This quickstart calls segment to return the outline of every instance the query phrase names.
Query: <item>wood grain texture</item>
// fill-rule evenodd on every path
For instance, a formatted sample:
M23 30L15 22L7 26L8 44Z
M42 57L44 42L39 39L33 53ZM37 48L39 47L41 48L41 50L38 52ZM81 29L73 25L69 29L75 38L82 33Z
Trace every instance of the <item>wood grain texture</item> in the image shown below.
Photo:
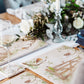
M17 24L21 22L21 20L15 16L7 13L3 13L1 14L0 15L0 19L6 20L10 20L12 24Z

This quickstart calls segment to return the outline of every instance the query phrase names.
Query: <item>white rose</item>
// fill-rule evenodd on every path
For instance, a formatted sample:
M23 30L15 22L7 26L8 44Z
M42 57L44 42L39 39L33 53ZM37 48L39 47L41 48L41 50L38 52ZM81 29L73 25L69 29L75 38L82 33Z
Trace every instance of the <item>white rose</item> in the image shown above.
M82 19L79 17L77 19L73 21L73 26L77 29L78 29L82 28L84 24Z
M31 28L32 27L33 29L34 26L33 19L29 19L28 22Z
M76 3L78 5L81 7L83 7L83 2L81 0L77 0Z
M30 20L22 20L20 26L21 31L26 34L30 32L30 29L34 27L34 24L32 19L28 19Z
M50 11L53 12L54 12L54 10L56 7L56 2L53 2L50 6Z

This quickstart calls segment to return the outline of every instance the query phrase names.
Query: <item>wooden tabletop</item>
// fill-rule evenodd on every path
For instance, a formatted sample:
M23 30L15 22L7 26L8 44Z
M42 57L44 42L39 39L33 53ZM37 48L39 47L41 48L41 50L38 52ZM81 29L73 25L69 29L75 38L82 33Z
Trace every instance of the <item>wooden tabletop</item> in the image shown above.
M12 24L17 24L21 22L21 20L15 16L7 13L3 13L1 14L0 15L0 19L6 20L10 20Z

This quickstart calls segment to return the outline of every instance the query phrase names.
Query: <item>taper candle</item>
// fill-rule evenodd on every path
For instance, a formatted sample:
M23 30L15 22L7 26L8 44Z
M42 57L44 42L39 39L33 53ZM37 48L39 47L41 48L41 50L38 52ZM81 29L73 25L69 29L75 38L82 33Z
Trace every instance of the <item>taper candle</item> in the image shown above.
M60 0L56 0L56 11L59 12L60 8Z

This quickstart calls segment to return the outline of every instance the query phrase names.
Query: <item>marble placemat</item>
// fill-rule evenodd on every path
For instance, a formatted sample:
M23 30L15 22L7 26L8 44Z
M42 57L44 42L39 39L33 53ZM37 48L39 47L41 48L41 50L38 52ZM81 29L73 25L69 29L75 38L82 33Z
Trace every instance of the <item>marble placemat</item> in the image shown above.
M58 75L56 76L56 75L54 75L52 73L48 72L46 69L50 69L51 71L54 71L53 67L59 66L58 68L60 68L60 64L62 68L62 64L63 64L63 66L66 66L67 65L67 67L64 67L64 69L68 69L69 68L69 69L73 69L69 67L73 66L74 69L76 68L80 61L81 61L81 59L84 59L84 53L80 50L78 51L78 50L76 50L73 47L69 47L69 46L62 46L51 50L50 52L47 52L44 54L35 57L35 58L33 58L27 61L24 61L23 64L27 68L42 76L48 80L49 80L55 84L70 84L71 81L71 78L72 78L72 74L69 77L66 77L66 79L63 80L63 79L60 78ZM66 70L63 72L63 70L59 69L59 74L60 74L60 70L61 70L61 72L65 73L66 72L70 70ZM76 65L73 64L75 63L76 60ZM64 74L64 76L67 76L66 74ZM72 64L70 65L70 63ZM74 61L72 62L72 61ZM68 65L67 64L68 63ZM69 74L69 73L68 73Z

